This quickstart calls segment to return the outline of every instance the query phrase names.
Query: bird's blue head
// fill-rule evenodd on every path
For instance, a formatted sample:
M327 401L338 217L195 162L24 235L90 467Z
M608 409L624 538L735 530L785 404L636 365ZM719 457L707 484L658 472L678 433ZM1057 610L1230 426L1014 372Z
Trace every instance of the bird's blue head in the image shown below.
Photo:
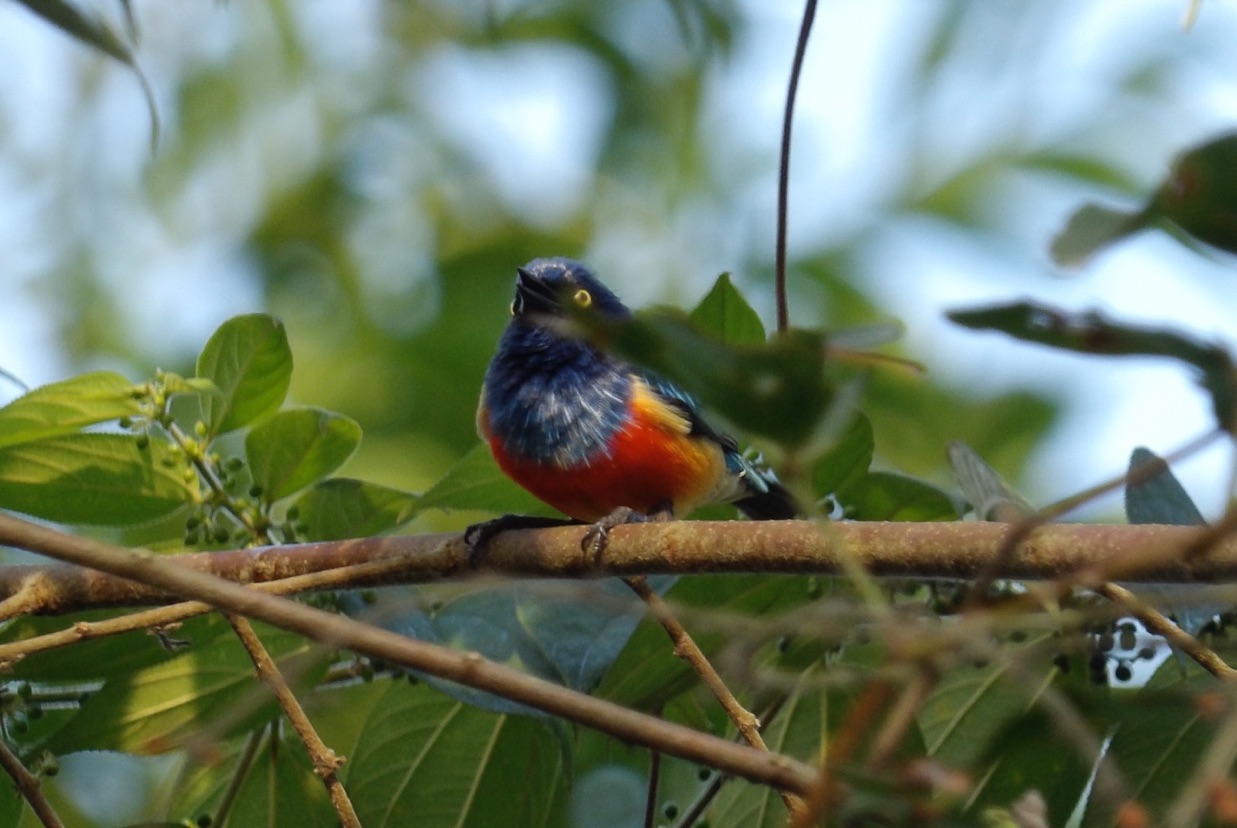
M581 263L562 257L537 258L517 269L516 292L511 308L513 317L536 324L537 317L563 317L575 310L590 310L610 319L625 319L631 316L630 311L614 293L603 284Z

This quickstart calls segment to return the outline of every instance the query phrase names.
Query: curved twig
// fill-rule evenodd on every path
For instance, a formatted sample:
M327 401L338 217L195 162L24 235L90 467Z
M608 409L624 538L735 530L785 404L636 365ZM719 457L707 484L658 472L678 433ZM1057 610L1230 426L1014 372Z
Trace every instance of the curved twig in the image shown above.
M777 330L783 333L788 327L788 307L786 277L786 257L788 214L789 169L794 105L800 76L816 8L816 0L807 0L796 44L784 111L779 159L777 217L775 257L777 311Z
M12 779L18 791L31 807L37 817L45 828L64 828L64 824L43 794L40 779L29 771L3 740L0 738L0 766Z

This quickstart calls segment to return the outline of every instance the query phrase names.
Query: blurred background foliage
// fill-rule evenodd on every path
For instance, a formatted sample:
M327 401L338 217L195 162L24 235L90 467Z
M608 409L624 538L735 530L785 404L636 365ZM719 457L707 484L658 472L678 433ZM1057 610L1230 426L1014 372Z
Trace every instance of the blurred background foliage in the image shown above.
M155 91L163 135L152 157L141 91L126 67L74 42L15 3L0 7L8 82L0 90L0 177L9 195L0 236L0 276L12 301L0 350L3 367L32 385L96 366L144 377L154 365L182 372L214 326L236 311L269 310L286 321L297 364L291 397L350 415L364 426L365 442L345 474L421 491L475 443L473 414L480 377L506 317L514 266L538 255L563 254L585 259L634 306L663 302L690 308L725 270L771 320L773 198L780 112L799 9L720 0L657 0L622 4L567 2L134 4L133 52ZM1081 192L1136 198L1161 174L1175 148L1222 118L1233 88L1217 89L1237 16L1210 6L1196 29L1183 32L1172 4L1016 2L1000 6L938 0L930 3L824 3L802 85L792 173L790 280L793 324L835 328L900 317L909 329L901 353L929 364L928 377L880 374L864 406L876 428L877 464L943 481L944 444L962 438L1034 495L1061 495L1098 447L1078 444L1077 416L1043 440L1064 397L1086 406L1111 398L1095 364L1077 374L1077 364L949 329L943 310L1017 290L1123 301L1105 290L1105 267L1082 289L1053 277L1043 251ZM1184 410L1172 420L1187 435L1206 407L1183 390ZM1163 430L1123 438L1112 471L1135 442L1169 448ZM121 6L87 7L124 37ZM1084 410L1091 428L1112 414Z
M344 475L424 491L478 442L472 424L481 375L507 317L515 266L541 254L583 258L632 305L694 306L724 270L771 322L776 146L799 6L742 0L335 2L132 3L137 36L127 34L122 6L101 0L87 7L130 43L159 107L161 142L149 151L150 118L132 71L41 21L20 3L0 3L0 367L32 386L98 367L145 379L156 366L186 374L209 332L234 313L268 310L285 320L295 359L291 401L337 410L361 423L365 440ZM1232 124L1237 106L1237 9L1209 3L1192 30L1180 26L1185 3L1059 0L868 2L823 2L800 91L791 196L790 282L792 323L834 329L899 318L907 335L892 351L928 365L927 376L878 371L861 406L875 428L876 465L946 482L944 446L960 438L1040 502L1121 470L1134 444L1167 450L1209 426L1209 404L1179 368L1100 362L1046 352L951 327L944 311L1025 294L1232 337L1230 262L1178 247L1162 235L1144 233L1067 281L1048 264L1047 241L1084 198L1136 205L1150 193L1176 151ZM66 756L57 806L76 819L69 797L101 824L116 824L106 789L168 786L160 765L114 754L108 761ZM409 530L460 526L474 516L424 513Z

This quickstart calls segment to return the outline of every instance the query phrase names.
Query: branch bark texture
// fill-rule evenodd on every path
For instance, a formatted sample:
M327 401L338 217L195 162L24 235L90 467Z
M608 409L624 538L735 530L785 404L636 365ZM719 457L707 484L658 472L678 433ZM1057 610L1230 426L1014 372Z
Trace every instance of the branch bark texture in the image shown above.
M64 533L0 513L0 542L153 586L164 593L204 602L219 609L263 621L322 643L417 669L474 688L491 692L615 737L776 788L797 793L807 791L813 777L813 769L786 757L758 750L652 717L485 660L475 653L463 653L412 639L235 583L142 550L133 550Z
M461 534L400 536L166 556L180 566L240 583L263 583L297 576L304 590L365 587L492 575L575 578L606 575L739 572L840 574L845 560L857 561L878 577L974 579L1016 527L1010 524L957 522L917 523L703 522L683 521L617 526L600 563L580 548L584 526L507 532L492 540L480 570L471 566ZM1222 537L1191 526L1052 524L1034 529L999 575L1019 580L1068 579L1087 584L1111 580L1136 582L1203 583L1237 580L1237 537ZM174 593L104 572L67 565L0 567L0 602L21 596L19 603L48 614L111 606L149 606L175 601Z

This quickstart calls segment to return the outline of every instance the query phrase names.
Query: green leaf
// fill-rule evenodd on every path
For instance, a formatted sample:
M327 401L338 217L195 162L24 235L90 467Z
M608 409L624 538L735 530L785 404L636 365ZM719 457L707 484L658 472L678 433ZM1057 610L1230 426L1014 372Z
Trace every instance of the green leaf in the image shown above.
M373 536L391 529L405 522L404 515L415 507L419 496L399 490L349 478L335 478L319 482L303 493L295 502L300 522L306 526L305 540L324 541Z
M1035 514L1035 508L1005 481L979 454L966 444L959 441L952 441L947 448L947 456L956 480L978 519L982 521L994 521L1017 522Z
M0 447L38 440L75 432L84 427L140 414L140 406L136 392L141 388L115 372L92 372L37 388L14 400L0 410Z
M176 374L168 372L163 375L163 389L168 396L184 394L199 395L211 395L222 398L222 393L212 380L201 377L192 377L186 378Z
M63 523L119 526L153 520L195 500L195 486L186 481L183 455L173 454L168 443L151 439L142 448L134 435L102 433L68 434L0 449L0 507Z
M1156 192L1150 209L1157 212L1197 239L1229 252L1237 252L1237 133L1230 132L1219 136L1185 151L1174 160L1169 176Z
M1206 520L1164 460L1145 448L1139 447L1134 450L1130 459L1124 500L1127 519L1131 524L1158 524L1200 526L1206 525ZM1144 584L1134 590L1143 599L1152 601L1162 611L1171 613L1173 621L1194 636L1214 618L1230 608L1226 605L1198 601L1198 586L1187 584Z
M1158 225L1188 244L1179 232L1226 251L1237 252L1237 145L1237 133L1226 133L1182 152L1174 159L1169 174L1143 209L1133 212L1123 212L1092 204L1085 205L1071 217L1065 229L1054 239L1051 251L1055 261L1064 266L1080 265L1098 250L1145 228Z
M1200 511L1164 460L1145 448L1139 447L1132 454L1127 475L1128 479L1125 492L1125 507L1127 520L1133 524L1205 525L1206 521Z
M152 122L151 143L152 152L158 143L160 123L153 93L145 76L138 66L129 45L102 20L66 0L17 0L30 10L75 39L104 53L131 68L134 72L141 86Z
M30 654L14 663L11 672L12 677L37 682L61 682L80 683L114 679L124 681L132 672L166 662L172 656L159 639L143 630L125 634L83 639L68 647L59 647ZM117 611L100 610L69 616L38 616L24 615L9 622L0 633L0 643L8 644L67 629L80 622L94 622L117 616ZM170 634L171 639L198 647L204 647L224 634L231 634L230 628L217 613L185 621Z
M875 446L874 434L870 421L862 413L856 413L848 426L825 451L817 461L813 477L813 488L818 495L825 495L838 491L855 482L867 473L872 460Z
M25 801L19 797L15 785L0 786L0 825L7 826L18 826L20 817L25 809Z
M765 342L766 334L761 319L742 294L732 283L728 273L722 273L710 291L690 314L689 319L699 330L714 335L727 344L761 344Z
M457 826L461 828L489 828L493 826L561 826L564 794L570 781L559 740L542 720L488 712L456 702L425 685L392 681L384 698L358 723L361 735L347 765L345 782L361 822L367 826Z
M956 520L959 516L958 506L947 493L921 480L890 472L870 472L843 490L836 492L835 496L848 518L867 521L939 521Z
M631 361L652 369L697 396L708 407L748 433L765 436L786 446L799 446L811 438L830 408L835 392L824 373L824 334L795 328L761 345L730 345L696 331L682 315L663 313L640 314L636 319L615 323L597 319L583 319L597 339Z
M306 764L306 751L291 728L282 727L279 741L272 742L265 733L252 769L245 777L234 817L228 824L238 826L276 826L293 825L302 828L339 825L338 817L325 798L323 785ZM340 686L322 687L302 696L304 706L323 742L338 755L347 759L340 772L345 784L361 733L360 723L369 717L375 704L381 703L390 687L390 681L378 680ZM235 774L238 760L249 734L243 734L225 742L216 739L207 761L187 761L170 786L171 797L163 812L168 819L190 820L176 823L181 828L203 815L216 813L220 798ZM268 802L275 810L272 819L265 819L253 813L250 806L260 806ZM300 796L313 804L308 809L294 800ZM250 818L235 818L238 812L248 813Z
M1216 693L1217 680L1193 664L1185 665L1175 658L1163 663L1144 688L1131 691L1113 691L1108 698L1106 732L1113 733L1106 754L1120 769L1132 795L1155 816L1162 817L1200 771L1200 758L1208 755L1223 719L1206 713L1208 705L1200 703L1200 696ZM1115 825L1112 810L1093 798L1082 821L1084 826ZM1231 664L1233 654L1230 649L1221 656Z
M1050 826L1073 824L1067 820L1086 791L1092 768L1080 758L1077 742L1061 735L1059 722L1040 708L1033 708L1013 720L997 734L974 773L978 776L987 766L991 772L982 779L982 788L971 805L971 811L986 824L1005 824L997 820L986 822L987 818L1006 810L1029 791L1037 791L1042 795Z
M477 446L462 458L436 484L423 494L413 510L405 518L430 507L448 510L478 510L490 512L548 516L557 516L558 512L540 501L507 477L497 465L488 447L483 444Z
M999 645L1003 651L995 664L960 665L948 671L921 708L918 719L928 756L948 766L969 772L979 782L970 806L975 813L990 807L1006 807L1030 788L1041 790L1050 803L1050 824L1063 824L1088 782L1087 768L1080 767L1075 745L1045 718L1035 701L1051 687L1057 692L1075 690L1079 704L1107 691L1088 685L1081 664L1071 663L1072 670L1064 676L1054 663L1053 632L1042 632L1024 637L1014 636Z
M1017 338L1062 349L1091 354L1119 356L1156 356L1177 359L1197 368L1201 373L1200 384L1209 392L1220 427L1231 432L1237 427L1237 369L1228 353L1219 345L1205 343L1171 330L1128 325L1112 321L1097 312L1074 314L1034 302L1023 301L1009 304L949 312L947 316L956 323L973 329L1001 331Z
M211 434L215 435L246 426L277 409L286 396L292 373L292 357L283 325L277 318L263 314L236 316L222 324L209 339L197 361L197 376L212 381L220 392L219 396L207 396L202 399L203 414Z
M1077 267L1083 265L1097 252L1147 227L1150 222L1145 212L1129 212L1111 209L1094 203L1088 203L1072 214L1065 227L1053 239L1050 250L1054 262L1063 267Z
M228 825L243 826L294 826L298 828L331 828L340 824L320 778L316 776L304 746L291 728L281 728L277 739L271 739L270 728L266 728L252 762L242 780L229 813ZM191 820L168 824L179 826L194 824L200 816L217 813L221 800L236 771L247 736L232 739L225 745L213 745L212 761L188 763L171 788L172 798L167 807L167 817Z
M29 9L67 34L129 66L135 66L134 56L127 43L102 20L64 0L17 0Z
M827 690L819 663L800 675L775 718L766 724L765 741L771 751L810 763L821 756L829 742L829 736L845 715L849 700L842 693ZM787 811L776 791L768 787L729 784L722 788L708 812L708 824L714 828L776 828L787 824ZM839 825L909 825L917 822L908 799L890 795L889 789L878 781L865 781L861 773L853 781L848 778L848 796L835 814ZM908 737L910 751L922 756L922 746L915 733Z
M764 735L770 751L810 761L828 741L831 700L820 688L819 670L809 670L790 695ZM715 828L773 828L787 824L787 811L778 793L765 785L754 791L748 785L731 785L724 786L709 812L709 825Z
M484 655L488 659L584 692L591 691L610 667L644 614L644 608L627 586L615 578L568 585L553 581L528 580L505 586L473 588L396 587L371 593L371 601L362 603L354 592L340 596L341 606L350 615L375 618L380 625L406 636ZM426 682L466 703L505 713L537 713L529 708L493 695L427 676ZM662 590L674 579L663 577L650 579L655 589Z
M1035 690L1017 677L1010 664L959 665L948 671L937 684L919 712L918 721L925 742L928 755L958 768L973 768L1002 729L1024 714L1032 704ZM1040 634L1023 645L1004 644L1008 648L1031 652L1044 644L1046 637ZM1054 667L1042 658L1033 673L1047 684L1052 677ZM1015 652L1010 658L1021 658L1023 654Z
M161 754L184 747L185 740L200 734L206 722L216 738L248 730L275 715L278 708L269 691L256 680L253 665L243 648L228 635L157 664L114 678L85 700L79 716L50 740L46 747L56 753L87 749L116 750L140 754ZM325 674L325 661L320 650L294 634L260 627L262 640L286 677L295 677L296 687L311 686Z
M1022 156L1020 165L1030 170L1049 173L1056 177L1064 176L1075 179L1082 183L1104 186L1116 190L1135 191L1140 183L1126 171L1118 168L1113 159L1094 155L1073 153L1066 148L1036 150Z
M711 575L680 577L666 594L666 601L687 611L697 606L732 619L751 617L771 618L817 599L822 579L804 576L768 575ZM657 710L699 681L698 675L681 659L675 656L661 624L646 618L638 627L596 690L596 694L629 707L645 710ZM693 638L708 656L722 648L735 642L732 634L703 625L692 630Z
M245 437L245 449L253 482L262 489L262 497L268 502L273 502L326 478L352 456L361 441L361 429L354 419L318 408L303 407L279 411L252 428Z

